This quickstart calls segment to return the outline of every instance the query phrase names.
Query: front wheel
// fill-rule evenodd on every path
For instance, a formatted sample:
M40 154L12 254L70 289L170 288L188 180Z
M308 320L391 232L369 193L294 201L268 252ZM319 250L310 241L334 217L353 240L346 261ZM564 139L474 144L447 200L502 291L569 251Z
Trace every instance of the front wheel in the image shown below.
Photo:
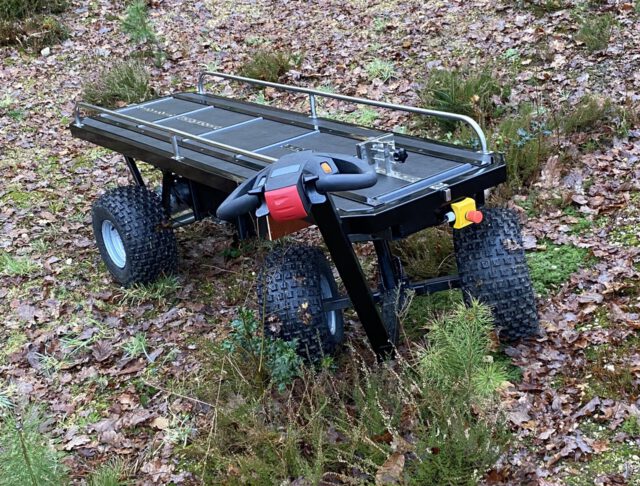
M518 217L514 212L503 208L483 209L484 220L479 224L474 224L458 230L454 230L454 243L457 265L465 301L469 303L470 298L475 298L491 307L496 327L501 338L510 341L534 335L539 332L539 323L534 293L524 252Z
M338 297L338 290L329 263L319 248L296 245L276 248L266 258L260 273L257 287L259 311L264 325L265 334L288 341L296 340L298 353L306 359L313 362L318 361L325 356L333 354L344 337L344 323L342 312L338 310L324 312L323 301Z
M177 264L177 243L158 196L145 188L137 186L126 186L109 190L95 202L92 209L92 218L94 235L103 260L116 281L125 286L140 283L150 283L162 274L172 272Z

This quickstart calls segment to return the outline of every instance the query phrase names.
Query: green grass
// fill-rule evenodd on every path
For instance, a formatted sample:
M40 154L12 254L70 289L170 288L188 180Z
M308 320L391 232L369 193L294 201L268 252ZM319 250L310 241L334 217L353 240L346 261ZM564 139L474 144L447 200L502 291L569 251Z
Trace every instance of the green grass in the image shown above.
M6 358L12 354L18 352L28 341L28 340L23 330L17 330L10 333L7 339L6 333L3 338L4 342L2 348L0 348L0 366L4 366L6 363Z
M267 49L263 48L257 50L250 54L249 59L241 66L239 71L242 76L272 82L276 82L291 69L301 66L302 56L293 53L289 51Z
M125 486L132 483L126 479L128 474L128 466L122 459L116 459L103 464L89 476L88 486Z
M471 116L483 125L499 114L499 110L494 101L494 97L502 97L506 95L506 91L499 83L493 74L489 70L465 72L461 70L453 70L447 69L430 72L418 94L421 107ZM442 119L438 119L441 128L447 131L454 131L458 122Z
M15 276L25 277L33 274L38 270L39 266L26 257L16 257L0 250L0 275Z
M337 358L337 371L330 371L332 359L314 368L301 365L290 383L282 387L275 381L265 381L256 374L262 369L274 370L268 359L258 360L255 351L251 355L214 344L206 349L206 358L211 379L198 395L216 406L208 434L195 439L182 450L196 477L214 484L273 484L299 477L314 485L332 475L355 483L373 483L379 468L395 453L405 454L406 467L400 479L408 484L474 484L497 459L507 440L502 414L498 412L495 388L508 374L501 362L490 362L488 344L492 326L489 309L476 305L468 309L460 304L440 320L430 324L435 341L428 349L412 351L410 358L380 363L372 360L369 351L350 347L349 352ZM243 330L235 329L245 350L258 346L260 333L243 325ZM411 444L405 440L411 434Z
M367 107L361 107L349 113L341 112L334 115L327 115L331 118L348 123L366 126L372 126L379 117L378 113L375 109Z
M587 95L580 100L576 106L562 114L559 123L563 131L568 134L581 132L586 133L593 130L606 123L612 121L612 119L619 115L619 109L612 103L610 99Z
M633 415L625 419L621 427L622 431L633 437L640 437L640 417Z
M393 63L391 62L376 58L370 62L365 66L365 70L370 81L377 79L382 80L380 81L385 82L394 77L396 73L396 69Z
M569 279L569 277L588 261L588 250L569 245L556 245L548 243L545 250L533 252L527 254L527 260L533 285L537 293L541 295L545 295L551 291L556 289Z
M400 257L404 268L408 275L415 279L423 279L450 274L456 269L451 229L447 226L440 226L423 230L393 244L394 253Z
M502 120L495 129L491 139L496 150L504 153L507 166L507 183L505 188L512 192L516 192L532 183L538 175L541 167L551 153L551 145L549 140L551 132L544 118L529 106L521 107L519 114Z
M144 332L139 332L124 343L123 342L122 348L126 356L130 358L137 358L143 356L143 355L148 357L147 348L148 345L146 335Z
M599 483L595 481L599 477L605 477L614 474L628 474L624 484L635 485L640 484L640 463L637 446L623 443L610 442L610 450L605 451L601 454L593 456L589 461L576 464L571 468L577 471L562 479L567 486L591 486Z
M62 13L68 6L68 0L0 0L0 21L18 21L37 14L47 13L54 14Z
M576 40L582 42L589 51L597 51L607 49L610 37L616 24L615 17L608 12L603 14L591 14L583 18L580 22L579 29L576 35Z
M0 0L0 45L18 44L27 47L38 49L57 43L67 38L69 34L67 28L51 14L62 13L67 7L69 3L65 0L55 0L50 2L43 0Z
M577 211L574 206L569 206L563 210L564 214L571 217L576 219L577 222L571 223L571 229L569 233L579 235L589 231L595 225L601 224L602 220L599 218L595 219Z
M601 398L611 398L617 400L626 400L638 396L640 389L630 365L629 361L640 343L640 337L636 336L629 337L623 342L615 345L607 343L586 348L584 352L587 362L585 368L583 382L587 384L584 392L589 399L597 396Z
M100 71L94 79L85 83L83 95L83 100L89 103L109 108L117 107L119 103L126 104L138 103L150 99L154 96L154 92L150 85L150 77L144 65L137 61L129 61L116 62Z
M540 16L557 11L567 8L569 6L566 0L523 0L518 3L524 7L532 11L535 15Z
M135 284L130 287L121 289L121 302L131 305L137 305L146 301L170 300L180 287L180 283L176 277L171 275L161 277L152 283L146 284Z

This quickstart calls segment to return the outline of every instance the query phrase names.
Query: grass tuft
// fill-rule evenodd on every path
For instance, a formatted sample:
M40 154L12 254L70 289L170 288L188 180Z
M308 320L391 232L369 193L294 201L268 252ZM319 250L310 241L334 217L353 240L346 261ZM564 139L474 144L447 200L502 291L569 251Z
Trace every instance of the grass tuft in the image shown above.
M68 6L68 0L0 0L0 21L9 21L7 22L19 21L37 14L56 14L64 12Z
M142 64L136 61L122 61L109 66L98 74L94 80L86 83L84 87L83 99L90 103L110 108L125 104L138 103L151 99L155 93L149 84L150 80L148 72Z
M69 34L67 28L50 14L62 13L67 7L69 3L65 0L55 0L51 1L41 0L0 0L0 45L20 44L26 47L37 49L57 43L67 38Z
M470 116L484 124L497 115L499 111L495 101L495 97L503 97L506 93L489 70L464 74L458 70L437 70L430 73L423 87L418 94L421 106L428 108ZM437 119L442 129L452 131L457 127L457 122L443 119Z
M581 99L575 107L570 112L563 114L560 121L560 125L563 131L567 134L581 132L587 132L611 120L619 115L619 109L614 105L610 99L587 95Z
M156 300L156 301L170 299L180 287L180 283L176 276L172 275L166 275L148 284L135 284L129 287L121 289L122 293L121 302L133 305L138 305L142 302Z
M89 486L124 486L131 483L125 479L128 475L128 466L122 459L116 459L103 464L91 474L88 482Z
M382 80L380 81L385 82L396 75L396 69L393 63L391 62L376 58L367 64L365 69L368 77L370 81L377 79Z
M609 40L616 23L614 16L608 13L587 16L581 20L578 32L575 39L582 42L589 51L598 51L606 49L609 44Z
M524 107L517 116L504 119L496 128L491 138L496 150L504 153L507 166L507 179L506 189L513 192L529 185L537 176L541 167L550 154L551 150L549 139L551 133L545 120L530 107Z
M393 244L394 251L401 259L404 269L408 275L415 279L423 279L450 274L456 270L452 236L449 226L440 226L423 230Z
M129 340L122 344L122 348L126 356L130 358L137 358L143 356L143 355L148 357L147 348L147 342L146 335L144 332L140 332L133 336Z
M272 82L276 82L292 68L299 67L302 61L301 56L293 54L289 51L276 51L264 49L260 49L252 53L249 60L244 63L240 69L240 75L247 77Z
M38 265L25 257L16 257L4 252L0 251L0 275L15 276L22 276L22 277L31 275L38 270Z
M545 14L550 13L564 9L568 7L568 2L565 0L520 0L520 4L521 6L530 10L537 16L541 16Z

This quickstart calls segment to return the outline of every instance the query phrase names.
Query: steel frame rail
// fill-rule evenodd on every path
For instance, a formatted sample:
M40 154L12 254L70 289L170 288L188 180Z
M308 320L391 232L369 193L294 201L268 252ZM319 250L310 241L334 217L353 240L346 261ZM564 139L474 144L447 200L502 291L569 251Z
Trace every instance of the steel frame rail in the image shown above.
M79 128L83 127L82 119L80 115L80 110L85 109L125 120L136 124L137 127L143 127L152 128L161 132L165 132L171 135L171 142L175 160L183 160L180 154L179 145L179 141L195 141L212 147L255 159L263 162L270 163L277 162L276 158L264 155L251 151L211 140L179 130L152 122L147 121L95 105L83 102L79 102L75 104L74 112L75 126Z

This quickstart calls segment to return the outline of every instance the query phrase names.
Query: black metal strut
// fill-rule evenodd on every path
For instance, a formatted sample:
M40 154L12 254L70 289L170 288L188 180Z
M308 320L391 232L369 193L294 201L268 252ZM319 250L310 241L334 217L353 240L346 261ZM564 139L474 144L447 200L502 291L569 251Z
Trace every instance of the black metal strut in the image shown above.
M390 357L393 353L393 346L389 339L388 333L375 303L374 299L348 236L344 231L331 197L327 194L326 203L312 205L311 212L328 248L334 263L344 284L350 299L356 311L371 345L378 357L383 358Z

